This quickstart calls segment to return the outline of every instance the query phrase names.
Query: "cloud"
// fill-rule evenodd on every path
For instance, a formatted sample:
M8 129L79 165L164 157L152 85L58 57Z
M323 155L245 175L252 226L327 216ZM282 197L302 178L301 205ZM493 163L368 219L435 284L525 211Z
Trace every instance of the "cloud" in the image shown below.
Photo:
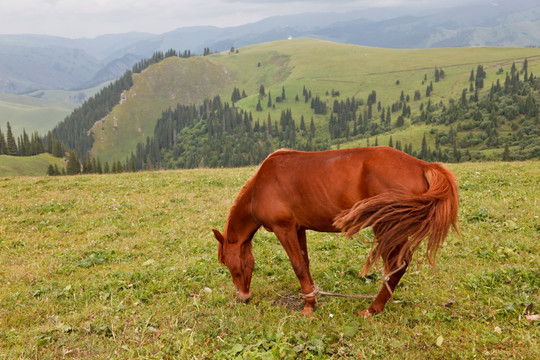
M426 6L436 3L463 2L467 0L379 0L375 2L371 0L299 0L295 1L283 0L209 0L202 1L184 0L23 0L3 2L0 14L0 33L5 34L23 33L46 34L70 37L91 37L107 33L120 33L134 31L157 33L162 33L181 27L198 25L233 26L254 22L270 16L295 14L309 12L346 12L375 6L386 7L402 5L413 6Z

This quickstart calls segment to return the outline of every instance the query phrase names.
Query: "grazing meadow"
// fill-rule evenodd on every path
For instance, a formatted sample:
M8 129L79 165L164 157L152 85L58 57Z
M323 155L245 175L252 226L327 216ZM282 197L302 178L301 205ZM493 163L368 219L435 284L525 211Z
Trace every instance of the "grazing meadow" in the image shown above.
M300 287L285 252L273 234L261 229L252 241L256 263L252 285L252 301L248 304L237 302L229 271L217 262L217 244L210 229L223 229L227 213L241 187L257 168L207 169L61 177L0 177L0 358L11 359L107 358L176 359L323 359L332 358L387 359L540 359L540 203L540 161L448 164L455 174L460 188L460 235L452 233L439 253L436 270L424 259L425 249L422 245L384 312L370 319L359 318L357 313L369 305L368 300L320 297L314 318L301 315ZM380 266L365 277L358 276L371 246L363 241L374 239L369 228L350 240L339 234L307 232L313 278L326 291L353 294L375 294L381 286Z

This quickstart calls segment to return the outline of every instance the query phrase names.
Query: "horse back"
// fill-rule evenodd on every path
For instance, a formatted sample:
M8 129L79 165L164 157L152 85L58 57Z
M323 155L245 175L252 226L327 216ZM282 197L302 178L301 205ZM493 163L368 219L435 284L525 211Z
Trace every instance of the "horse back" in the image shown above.
M423 171L425 162L389 147L371 147L315 152L304 152L288 150L279 150L270 155L262 164L254 178L251 197L251 206L253 215L261 224L270 229L277 224L293 224L298 228L303 228L329 232L339 230L334 227L333 222L337 214L351 207L358 201L390 190L418 194L425 192L428 186Z

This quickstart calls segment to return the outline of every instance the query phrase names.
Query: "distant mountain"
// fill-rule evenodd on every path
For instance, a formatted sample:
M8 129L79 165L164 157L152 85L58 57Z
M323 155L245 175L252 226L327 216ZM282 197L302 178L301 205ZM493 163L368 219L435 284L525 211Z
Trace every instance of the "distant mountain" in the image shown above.
M316 36L330 38L336 41L361 45L391 48L427 48L450 47L489 46L540 46L540 2L528 0L516 0L476 4L448 9L442 12L431 14L427 16L405 16L376 22L352 21L333 24L316 32Z
M46 44L39 46L21 43L9 43L2 41L0 47L0 91L7 93L22 93L40 89L68 89L89 81L101 67L99 62L80 49L72 49Z
M131 69L135 63L136 63L141 59L134 55L130 54L126 54L120 58L113 60L98 71L91 80L83 84L79 88L75 88L72 90L86 89L94 87L104 83L112 79L116 79L123 75L127 69Z
M119 35L107 35L92 39L70 39L40 35L0 35L0 93L22 94L40 90L73 90L92 87L98 84L118 78L142 58L143 54L133 55L123 51L116 53L117 49L135 43L144 42L150 35L131 33Z
M210 26L186 27L162 34L134 33L104 35L91 39L70 39L58 37L35 35L0 35L0 92L11 93L24 93L41 89L78 89L117 78L138 60L150 57L155 51L165 51L172 48L178 51L189 49L192 53L202 53L204 48L218 51L287 38L314 38L346 43L387 48L418 48L492 46L540 46L540 3L536 0L477 0L463 6L443 9L434 7L414 8L381 8L355 12L326 14L316 13L271 17L258 22L235 27L221 28Z

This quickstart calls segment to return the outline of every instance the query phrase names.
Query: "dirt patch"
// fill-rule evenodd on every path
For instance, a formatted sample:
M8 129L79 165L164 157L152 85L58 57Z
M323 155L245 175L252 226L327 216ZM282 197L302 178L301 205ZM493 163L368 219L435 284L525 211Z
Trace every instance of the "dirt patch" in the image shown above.
M301 298L297 295L291 294L288 294L281 296L274 301L272 305L281 306L289 310L301 311L303 308L303 302Z

